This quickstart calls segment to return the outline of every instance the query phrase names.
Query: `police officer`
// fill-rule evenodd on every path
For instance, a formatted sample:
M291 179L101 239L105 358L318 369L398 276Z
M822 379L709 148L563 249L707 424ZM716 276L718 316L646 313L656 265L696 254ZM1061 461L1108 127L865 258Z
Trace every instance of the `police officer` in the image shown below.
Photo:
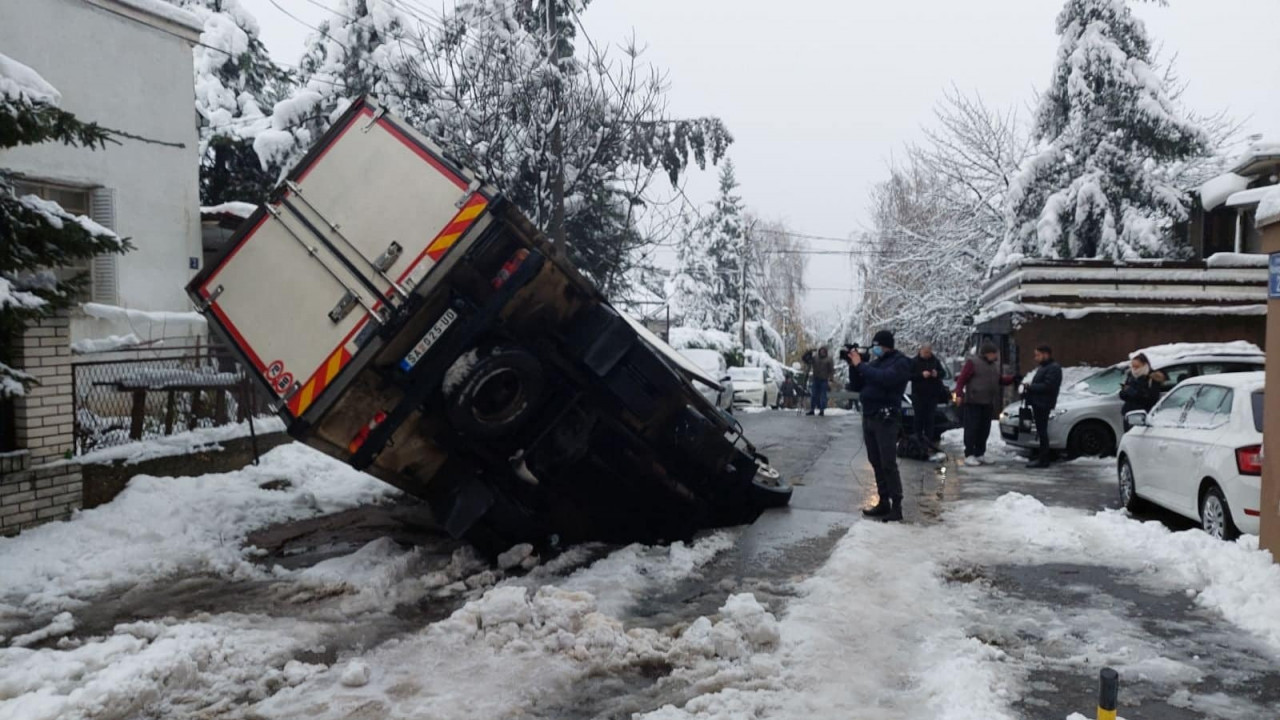
M863 515L887 522L901 521L903 492L896 454L896 446L902 423L901 406L906 386L911 378L913 366L911 359L896 350L893 334L886 329L875 333L870 351L871 361L863 361L858 352L850 352L845 358L850 365L850 381L854 390L861 393L864 443L874 472L879 499L875 507L863 509Z

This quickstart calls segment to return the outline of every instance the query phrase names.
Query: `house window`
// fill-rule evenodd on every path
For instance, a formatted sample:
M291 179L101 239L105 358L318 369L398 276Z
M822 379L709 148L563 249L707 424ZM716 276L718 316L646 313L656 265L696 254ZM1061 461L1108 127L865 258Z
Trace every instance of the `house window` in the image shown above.
M57 203L67 212L73 215L85 215L106 228L114 229L114 191L106 188L90 188L52 183L28 181L16 181L13 186L18 196L33 195ZM88 274L89 280L75 299L81 302L89 301L117 305L117 267L115 254L106 254L90 258L79 259L75 264L57 269L59 279L67 280L81 274Z

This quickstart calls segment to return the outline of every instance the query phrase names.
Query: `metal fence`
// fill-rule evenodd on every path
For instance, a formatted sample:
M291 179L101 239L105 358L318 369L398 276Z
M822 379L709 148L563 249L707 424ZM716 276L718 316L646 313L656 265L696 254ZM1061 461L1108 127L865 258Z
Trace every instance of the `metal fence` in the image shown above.
M265 410L269 401L261 387L225 349L214 346L194 346L134 352L132 357L120 357L121 353L112 353L112 359L79 361L73 364L74 429L76 454L197 429L216 427L243 421Z

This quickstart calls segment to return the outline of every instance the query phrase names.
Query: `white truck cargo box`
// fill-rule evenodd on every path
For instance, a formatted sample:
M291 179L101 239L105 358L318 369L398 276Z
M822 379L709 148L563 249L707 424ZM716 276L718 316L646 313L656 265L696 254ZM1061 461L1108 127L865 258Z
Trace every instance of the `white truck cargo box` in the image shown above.
M359 101L302 161L282 188L248 220L196 289L200 298L285 404L292 417L300 417L344 369L382 319L388 305L399 306L423 281L430 282L431 271L467 232L481 228L492 193L464 171L457 168L422 136L385 113L373 100Z

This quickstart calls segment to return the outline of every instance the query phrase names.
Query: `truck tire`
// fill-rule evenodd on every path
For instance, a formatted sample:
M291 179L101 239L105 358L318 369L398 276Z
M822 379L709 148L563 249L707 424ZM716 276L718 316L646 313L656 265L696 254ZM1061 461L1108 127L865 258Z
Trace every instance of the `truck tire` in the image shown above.
M792 486L784 480L779 472L770 466L763 466L752 481L751 492L751 500L756 509L769 509L785 507L789 504L793 493Z
M446 413L455 430L468 437L487 439L497 438L516 432L528 422L536 411L543 393L545 379L541 364L532 354L519 348L499 347L482 354L465 370L462 378L451 383L450 391L446 395Z

